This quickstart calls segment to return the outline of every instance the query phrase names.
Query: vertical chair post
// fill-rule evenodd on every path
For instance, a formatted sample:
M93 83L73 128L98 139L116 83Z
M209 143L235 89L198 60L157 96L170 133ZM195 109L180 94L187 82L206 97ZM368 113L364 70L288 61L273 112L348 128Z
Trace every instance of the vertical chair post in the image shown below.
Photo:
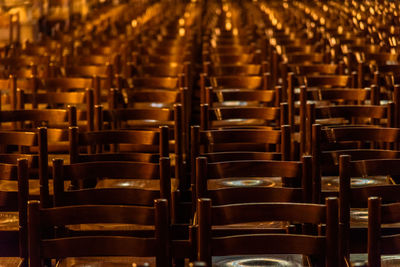
M339 188L339 213L340 233L341 239L339 246L340 258L342 262L341 264L344 265L344 260L350 261L350 257L349 249L350 245L350 207L351 183L349 170L351 169L350 166L351 157L348 155L341 155L339 159L339 177L340 181Z
M368 254L368 266L381 267L381 257L380 248L381 250L380 241L381 219L381 199L377 197L370 197L368 200L368 244L367 248Z

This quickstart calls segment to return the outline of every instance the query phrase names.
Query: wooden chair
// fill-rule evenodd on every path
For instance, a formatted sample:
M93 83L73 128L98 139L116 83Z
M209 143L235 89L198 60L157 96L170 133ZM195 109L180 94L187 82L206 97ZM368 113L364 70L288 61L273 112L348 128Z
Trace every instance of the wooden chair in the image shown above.
M315 90L319 89L320 90L342 88L354 88L352 80L354 80L353 76L343 75L324 75L302 76L298 77L293 74L295 73L289 73L287 77L288 82L287 85L287 93L289 116L289 125L295 125L295 120L296 114L300 114L300 120L305 117L299 113L304 112L304 106L306 102L307 98L304 98L308 95L303 95L297 98L296 89L295 89L297 85L303 85L306 93L309 90ZM300 112L296 113L296 108L295 103L297 99L301 100L302 107L300 108ZM285 92L283 92L282 98L285 99Z
M196 194L195 199L199 199L205 197L209 197L218 205L230 204L235 203L267 202L274 201L274 198L278 198L282 201L299 201L301 197L303 202L310 202L312 198L313 193L311 189L313 181L311 179L311 157L304 156L303 162L293 161L250 160L214 162L208 163L207 157L198 157L196 160L196 184L193 190ZM289 187L297 187L303 189L299 190L291 188L281 190L281 193L277 193L283 185ZM275 193L273 188L278 188ZM297 200L292 199L297 198Z
M0 214L3 218L2 226L0 230L0 262L8 266L26 266L28 259L28 240L27 227L28 223L27 218L28 188L28 159L19 158L16 164L1 163L0 167L2 171L1 180L9 182L14 181L18 183L17 190L13 191L1 190L1 195L3 200L0 207Z
M288 80L287 78L289 73L293 73L298 77L302 77L316 75L332 75L339 74L343 75L345 70L344 63L336 64L332 64L316 63L312 64L308 63L299 63L289 64L283 61L280 66L281 74L284 88L287 88L288 84Z
M337 252L338 244L338 219L337 215L338 205L337 199L332 198L328 198L325 205L290 203L249 203L218 206L214 206L212 200L203 198L198 200L198 232L197 236L198 260L205 261L210 267L212 262L212 256L262 254L303 254L317 256L319 261L312 263L321 266L337 266L339 261ZM213 226L226 225L228 224L261 221L276 220L295 221L315 224L326 223L326 234L317 236L309 235L287 234L272 233L266 234L252 234L221 236L214 235Z
M170 162L169 158L161 157L157 163L152 163L125 161L92 161L72 163L64 165L62 159L55 159L53 162L53 174L55 194L54 201L54 206L64 206L82 204L118 204L117 201L106 197L107 191L111 192L120 190L120 194L115 193L115 199L120 198L120 204L129 205L151 205L154 199L161 197L171 200L171 195ZM81 184L94 178L99 184L94 188L88 188L77 190L64 190L64 180L70 180L75 184ZM93 197L97 194L104 194L103 197ZM130 186L124 186L124 182L130 184ZM133 198L128 198L129 194Z
M1 138L0 142L1 146L0 162L6 164L17 164L19 158L27 159L27 162L29 174L29 190L30 198L37 199L41 196L50 195L49 186L52 181L50 179L48 163L54 157L58 158L62 157L69 161L69 157L60 154L59 144L67 141L68 136L64 130L60 129L48 129L43 127L33 132L21 131L0 131ZM2 187L15 192L17 188L16 183L3 181ZM44 207L49 207L50 203L48 200L41 198L41 202Z
M214 89L227 89L250 90L254 90L261 89L266 90L271 89L271 81L270 76L267 72L262 76L242 76L244 75L234 76L230 75L226 76L212 76L208 77L205 73L200 75L200 99L201 103L206 103L206 88L211 86Z
M92 131L80 132L78 127L69 127L69 141L70 163L100 161L129 161L157 163L160 157L169 157L170 150L169 147L169 131L167 126L160 126L160 130L108 130L100 129L97 131Z
M187 187L188 183L184 177L184 173L183 172L184 168L183 161L185 152L186 153L188 145L186 141L188 130L183 128L183 114L181 105L175 105L173 110L164 108L140 109L131 108L123 109L117 109L109 111L99 112L103 114L104 121L112 122L112 129L152 129L157 128L160 126L169 126L173 130L170 134L174 141L175 161L175 171L176 177L179 181L180 186Z
M312 134L311 127L312 129L312 124L320 122L325 123L324 126L329 128L351 126L366 126L377 127L381 126L386 127L395 127L394 118L394 103L390 103L387 105L343 105L315 107L315 104L307 104L307 119L308 117L307 125L303 127L306 131L308 143L311 144L312 138L311 139Z
M291 142L289 126L282 126L280 130L248 129L234 129L212 130L200 130L200 126L191 126L191 156L192 160L201 155L206 157L212 162L248 159L283 160L288 160L290 156L290 147ZM193 160L192 164L195 165Z
M38 202L30 202L28 207L29 211L28 225L29 231L29 255L30 253L29 266L41 267L46 259L55 259L75 257L111 256L156 257L156 266L172 266L170 250L171 241L169 236L168 207L168 201L164 199L157 199L153 207L106 205L90 205L70 206L45 209L41 209ZM86 223L119 223L143 225L155 225L154 235L146 238L139 237L111 235L75 236L57 236L54 238L44 235L57 227ZM112 196L108 194L108 199Z
M190 160L191 164L187 166L191 172L191 184L194 185L196 180L196 158L201 156L207 158L209 162L239 161L244 160L288 160L290 157L290 150L291 146L290 129L288 126L282 126L280 131L274 130L252 129L235 129L213 130L200 130L200 126L191 126L191 139Z
M331 193L338 190L335 180L331 178L338 175L338 164L340 155L351 155L354 160L383 159L390 159L398 158L399 154L397 149L398 135L398 128L370 127L352 127L321 129L321 125L313 125L313 141L312 154L316 161L314 164L314 176L317 176L316 181L320 180L318 177L322 176L322 183L325 184L324 189L330 188ZM321 184L315 184L319 188L315 191L321 191ZM385 184L388 182L376 180L376 182ZM324 176L332 177L325 180ZM361 178L360 182L364 181Z
M371 214L365 207L371 207L371 201L367 198L376 197L381 198L384 203L393 203L387 205L396 206L400 200L398 196L399 186L391 184L381 185L372 183L369 185L359 186L351 185L361 177L375 177L379 176L390 177L396 177L400 173L397 166L399 159L378 159L355 161L351 161L351 156L347 155L342 155L339 162L340 166L340 194L339 192L340 210L339 219L341 230L341 252L342 261L350 262L350 253L366 253L368 250L369 256L375 257L380 254L380 248L373 246L380 242L369 238L377 238L377 236L373 237L369 235L379 233L369 228L371 221L380 221L380 215L376 213L377 205ZM381 231L381 235L391 235L400 233L397 225L385 225ZM367 244L367 229L368 227L368 245ZM382 223L391 223L384 220ZM371 244L372 240L378 243ZM364 217L368 217L368 220Z
M392 255L398 253L397 244L398 244L399 234L388 234L384 233L383 224L398 223L399 204L383 204L381 197L370 197L368 201L368 265L378 267L384 264L396 263L397 259L389 256L385 259L385 255Z
M333 90L319 91L318 99L322 99L322 96L328 96L325 98L329 105L321 105L317 107L315 103L305 104L305 95L310 92L305 92L305 88L302 88L301 96L300 116L301 142L306 145L301 145L302 151L306 153L311 151L312 133L312 124L317 123L323 124L326 127L363 126L369 125L375 127L380 126L395 127L394 108L395 106L392 102L387 105L360 105L363 101L369 92L365 89L358 90L354 89ZM377 93L371 90L371 102L374 103ZM334 104L329 104L330 99ZM339 100L341 102L335 102Z

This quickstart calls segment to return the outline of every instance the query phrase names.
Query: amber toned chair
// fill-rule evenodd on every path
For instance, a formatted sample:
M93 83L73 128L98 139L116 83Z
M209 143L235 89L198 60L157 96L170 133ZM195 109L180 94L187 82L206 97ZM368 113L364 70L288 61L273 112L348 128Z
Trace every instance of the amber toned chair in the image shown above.
M284 88L287 88L288 84L288 74L293 73L298 77L302 77L316 75L331 75L344 74L345 66L343 62L341 62L338 64L314 63L313 64L309 63L295 63L289 64L286 62L282 62L280 65L281 76L283 81ZM303 78L299 81L297 81L299 85L305 83Z
M382 199L378 196L368 198L368 215L369 213L368 222L368 266L377 266L377 267L394 262L395 265L396 259L397 258L391 259L390 255L396 254L398 253L397 245L399 241L399 233L394 234L390 233L388 234L384 233L384 224L398 223L399 205L398 203L394 204L384 204ZM387 258L384 257L389 254Z
M341 251L343 260L350 263L350 253L365 253L368 251L368 257L377 257L381 251L379 247L374 247L380 242L376 238L378 233L371 229L370 226L377 227L377 225L371 225L371 221L380 222L380 215L376 213L376 205L371 213L371 197L381 198L382 202L392 207L397 206L400 200L398 196L399 185L388 184L384 185L373 184L361 186L354 186L354 181L363 177L376 177L381 176L394 177L399 175L399 171L397 166L399 159L376 159L356 161L351 161L351 156L346 155L342 155L339 162L340 166L340 188L339 199L341 207L339 217L341 228ZM399 227L395 224L391 225L387 223L397 222L396 218L391 221L386 219L381 221L383 223L380 235L386 236L400 233ZM375 237L370 235L375 233ZM390 217L381 217L385 219ZM367 205L369 208L367 212Z
M398 149L397 151L399 130L396 128L372 127L352 127L321 129L321 125L313 125L313 142L312 153L314 160L314 174L316 181L322 181L322 184L316 184L316 191L327 191L327 193L335 194L338 189L337 175L339 174L338 164L340 155L350 155L355 160L384 159L394 159L400 156ZM377 184L387 184L397 180L397 177L392 177L391 182L384 179L372 179L371 182ZM369 181L361 178L358 183L362 184ZM318 178L322 176L322 180Z
M80 132L77 127L69 127L70 157L70 163L100 161L127 161L144 162L157 163L160 157L169 157L169 130L167 126L160 126L159 130L107 130L102 129L97 131L90 131Z
M247 129L234 129L212 130L200 130L200 126L191 126L191 156L193 160L200 155L208 158L210 162L229 161L247 159L272 160L285 160L289 159L291 142L290 133L290 126L281 126L281 130ZM194 160L191 165L194 165Z
M184 130L182 121L183 115L181 105L175 105L173 110L165 108L139 109L132 108L108 110L102 112L104 121L112 122L112 129L152 129L157 128L160 126L169 126L172 131L170 134L171 138L175 141L171 143L174 147L175 155L175 176L179 181L180 186L187 187L189 183L184 177L184 167L183 165L184 153L187 153L187 147L185 134L189 130Z
M164 199L157 199L153 207L106 205L87 205L60 207L48 209L41 209L38 202L29 202L29 252L30 256L29 261L29 266L43 266L44 260L51 259L69 258L73 257L112 256L123 257L121 256L142 257L156 257L156 266L172 266L170 250L171 241L169 236L168 209L168 201ZM63 236L49 237L42 234L48 232L55 228L67 225L83 224L85 223L119 223L132 224L155 227L153 236L144 238L140 237L109 235L77 236ZM111 198L112 194L107 197Z
M297 200L284 200L297 202L302 198L302 202L310 202L313 197L311 171L311 156L304 156L303 162L295 161L252 160L209 162L206 157L198 157L196 160L196 182L195 186L196 198L209 197L218 205L237 203L274 201L274 195L282 201L284 198L299 197ZM282 191L282 199L273 193L275 187L279 189L282 185L291 187L287 196ZM271 189L271 193L257 194L254 195L245 193L246 190L262 191L266 187L265 192ZM291 191L293 187L303 188L298 195ZM243 194L236 194L242 190Z
M218 206L213 204L214 202L209 199L202 198L198 200L198 233L197 238L198 254L198 260L206 261L209 266L211 266L212 260L212 256L268 254L299 254L312 255L317 258L312 266L337 266L339 262L337 250L338 246L338 201L334 198L328 198L325 205L290 203L249 203ZM213 227L218 226L237 223L245 223L263 220L279 220L296 221L306 223L317 224L326 223L326 235L304 235L279 233L257 234L248 234L221 236L214 234Z
M304 87L300 87L300 129L301 140L305 145L302 146L304 152L309 152L311 137L311 125L317 122L327 127L333 127L349 125L368 125L392 127L396 125L394 108L397 106L391 102L386 105L379 105L379 93L378 89L375 85L374 87L362 89L352 88L330 89L308 90ZM314 102L306 104L310 100Z
M99 161L75 163L64 165L62 159L56 159L53 161L54 197L54 206L84 205L89 204L95 205L97 204L106 205L104 204L139 205L152 206L153 201L160 197L171 200L170 159L163 156L157 163L151 163L124 161ZM68 190L64 189L64 180L72 180L74 184L84 184L80 182L91 179L96 179L105 185L98 185L94 188L89 188L74 190ZM118 186L119 179L133 185L130 186ZM147 186L142 184L144 180L153 180L154 183L147 182ZM106 197L108 192L114 194L114 199ZM115 180L114 186L111 180ZM135 180L138 181L135 187Z

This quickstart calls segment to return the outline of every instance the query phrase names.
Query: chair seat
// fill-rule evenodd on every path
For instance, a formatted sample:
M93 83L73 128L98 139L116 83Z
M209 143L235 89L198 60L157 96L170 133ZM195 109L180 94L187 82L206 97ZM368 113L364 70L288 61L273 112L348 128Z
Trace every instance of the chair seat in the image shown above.
M350 224L352 228L368 228L368 209L366 208L352 208L350 212ZM382 224L383 229L384 228L392 228L399 229L400 227L400 223L395 223L393 224ZM400 262L400 256L399 258L399 264Z
M294 254L295 255L272 255L242 256L217 257L213 257L213 266L216 267L241 266L281 266L300 267L304 266L302 263L302 255L298 255Z
M22 266L23 260L21 258L17 257L0 257L0 266L3 267L17 267Z
M400 266L400 255L385 255L381 257L381 266L384 267L395 267ZM350 256L350 260L353 265L356 266L355 264L360 264L364 263L366 264L368 260L367 261L368 255L366 254L351 254Z
M59 267L112 267L116 266L121 267L131 267L133 266L142 267L146 266L147 267L155 266L155 258L148 258L126 257L83 257L81 258L69 258L63 259L58 262L56 266Z
M377 186L378 185L391 184L391 183L386 176L377 176L375 177L366 177L352 178L351 181L351 186L354 187ZM321 182L321 186L323 191L338 191L339 189L339 177L337 176L323 176Z
M97 182L96 188L121 188L125 187L136 188L144 188L150 190L160 190L160 180L138 179L105 179ZM173 192L177 190L178 186L178 180L176 179L171 179L171 191Z
M208 182L208 189L210 190L221 189L219 188L239 187L259 186L268 187L275 187L282 186L281 178L279 177L244 177L240 178L233 178L213 179L209 179Z

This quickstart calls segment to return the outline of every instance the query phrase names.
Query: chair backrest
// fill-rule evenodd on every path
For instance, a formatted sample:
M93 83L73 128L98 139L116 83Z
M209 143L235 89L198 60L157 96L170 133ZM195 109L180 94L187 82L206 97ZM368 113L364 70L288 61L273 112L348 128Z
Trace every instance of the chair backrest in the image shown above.
M47 105L46 108L58 108L63 107L67 108L68 105L72 105L77 106L80 110L84 105L86 109L94 109L93 89L86 89L85 91L75 92L51 92L45 93L39 92L27 93L23 90L17 90L17 109L25 109L25 105L30 104L32 108L37 108L40 106ZM94 111L88 111L89 114Z
M244 89L240 90L234 89L214 89L211 87L206 87L206 102L210 107L229 106L279 106L281 102L280 95L281 97L281 88L277 86L275 90L258 90Z
M204 63L203 64L203 69L207 76L223 76L234 75L253 76L257 76L261 75L262 72L267 72L266 66L259 64L220 64L213 62L206 62Z
M175 90L185 85L179 83L179 79L175 77L136 77L132 79L133 88L136 89L160 89L171 90Z
M65 72L66 72L66 76L71 77L81 77L90 78L94 76L98 76L99 77L108 79L112 79L113 73L113 66L110 64L104 66L100 65L101 66L95 65L83 65L71 66L67 66Z
M70 155L70 162L73 163L95 161L125 161L148 162L158 162L159 157L169 157L169 131L168 126L164 126L157 130L103 130L84 132L80 132L78 127L69 127ZM86 147L86 153L81 151Z
M338 266L339 262L338 253L338 202L336 198L328 198L325 205L292 203L249 203L217 206L213 206L211 200L202 198L198 200L198 238L197 242L198 252L198 260L204 261L211 266L211 256L269 254L296 254L313 255L319 257L319 262L314 266ZM305 223L317 224L326 223L326 234L323 236L288 234L253 234L222 236L214 236L212 226L217 225L225 225L239 223L266 221L271 220L282 221L295 221Z
M9 130L35 129L40 126L46 126L52 128L58 128L68 126L76 126L78 117L81 121L83 116L86 121L86 113L78 111L72 106L67 109L33 109L25 110L21 109L15 110L8 110L0 111L0 122L5 125L1 125L4 129ZM12 123L11 128L5 123ZM30 124L26 122L32 122Z
M143 257L156 256L156 262L157 266L171 266L170 249L168 201L164 199L159 199L154 202L154 206L150 207L137 206L103 205L87 205L71 206L42 209L38 201L31 201L28 208L29 210L29 266L36 267L43 266L45 259L57 259L70 257L95 256L101 255L106 256L130 256ZM85 224L86 223L116 223L146 225L155 225L154 235L146 238L127 236L105 235L79 236L55 236L55 238L44 235L58 227L62 227L68 225Z
M136 67L134 66L131 67L135 67L135 74L139 76L149 76L170 77L178 77L181 73L186 73L185 68L186 66L183 64L169 63L171 64L165 63L167 64L154 64L140 65Z
M85 204L102 204L147 205L151 205L152 201L160 196L169 200L171 199L170 160L164 157L157 163L130 162L128 161L101 161L77 163L68 164L64 165L62 159L54 159L53 164L54 194L54 206L63 206ZM155 189L147 189L143 184L132 188L121 186L116 186L97 188L88 188L73 190L64 190L64 180L71 180L71 184L78 185L93 179L95 180L100 179L120 179L133 182L137 179L144 180L159 180L159 188Z
M282 102L281 107L225 107L211 108L206 104L201 104L201 128L205 130L207 129L230 128L244 128L248 127L269 128L271 129L278 128L282 125L286 124L287 120L287 104Z
M212 130L200 130L200 126L191 126L191 154L194 158L203 155L209 158L210 161L225 161L245 159L254 159L261 157L258 159L283 160L288 160L291 145L290 126L282 126L280 130L248 129L234 129Z
M270 88L266 88L267 85L263 79L263 76L234 76L230 75L228 76L209 76L210 84L215 89L219 88L220 89L226 88L225 89L268 89Z
M284 55L285 61L287 61L289 63L323 63L325 55L320 53L314 53L316 52L311 53L307 53L297 52L296 53L292 53Z
M287 201L298 202L311 202L313 195L311 171L311 156L303 156L303 162L293 161L250 160L216 162L208 163L207 157L198 157L196 160L196 179L195 190L197 199L204 197L210 197L219 205L232 203L253 202ZM276 182L276 178L281 179L283 185L291 188L256 186L247 187L245 186L222 186L221 188L211 189L207 187L208 180L223 179L224 178L229 179L233 181L237 178L256 182L263 178L275 178L270 180Z

